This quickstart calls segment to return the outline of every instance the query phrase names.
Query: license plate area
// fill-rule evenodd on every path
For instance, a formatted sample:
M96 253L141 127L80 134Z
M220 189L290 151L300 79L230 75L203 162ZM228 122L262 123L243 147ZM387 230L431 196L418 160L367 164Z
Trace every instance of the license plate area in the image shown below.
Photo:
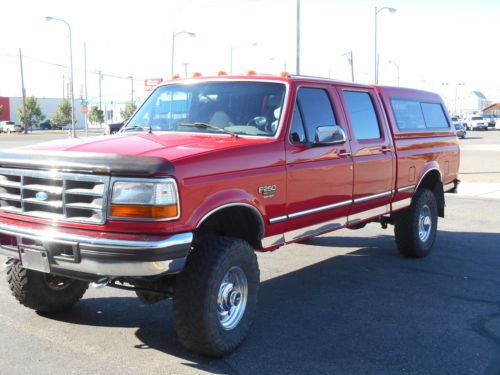
M42 250L38 249L32 249L28 247L20 246L19 249L20 259L22 264L24 268L45 273L50 273L50 266L49 259L47 251Z

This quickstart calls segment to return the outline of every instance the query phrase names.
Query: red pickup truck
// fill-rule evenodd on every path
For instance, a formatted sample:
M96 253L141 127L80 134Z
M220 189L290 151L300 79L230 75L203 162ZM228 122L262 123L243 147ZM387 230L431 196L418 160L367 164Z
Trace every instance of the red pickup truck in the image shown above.
M407 257L425 257L432 249L436 235L438 217L444 217L445 192L456 190L459 155L458 141L441 98L436 94L410 89L361 85L303 76L252 76L211 77L171 81L156 88L118 135L50 142L0 153L0 252L9 258L5 264L10 289L21 305L45 312L67 310L82 297L89 284L133 290L145 304L173 297L175 328L181 342L192 351L218 357L234 350L244 340L255 315L259 284L259 271L255 251L267 251L341 228L359 229L369 222L379 222L384 228L393 223L398 250Z

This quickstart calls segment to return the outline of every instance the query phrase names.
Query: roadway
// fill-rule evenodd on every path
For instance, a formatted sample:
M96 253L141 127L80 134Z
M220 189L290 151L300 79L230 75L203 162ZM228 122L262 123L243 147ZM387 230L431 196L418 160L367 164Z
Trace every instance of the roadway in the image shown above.
M258 255L262 276L257 318L248 338L236 352L220 361L190 354L175 339L170 300L154 305L144 305L131 293L107 288L90 290L71 312L48 316L41 315L22 307L11 297L6 282L0 283L0 342L4 343L0 355L0 374L92 374L109 373L132 374L389 374L500 374L500 300L498 294L500 282L500 200L490 196L475 197L461 193L447 196L447 218L440 220L437 240L433 254L425 259L415 260L400 258L393 241L392 228L384 230L374 223L359 231L344 230L312 239L306 243L287 246L275 252ZM471 133L470 138L462 141L462 179L465 185L500 182L500 132ZM33 136L1 135L0 148L32 142Z

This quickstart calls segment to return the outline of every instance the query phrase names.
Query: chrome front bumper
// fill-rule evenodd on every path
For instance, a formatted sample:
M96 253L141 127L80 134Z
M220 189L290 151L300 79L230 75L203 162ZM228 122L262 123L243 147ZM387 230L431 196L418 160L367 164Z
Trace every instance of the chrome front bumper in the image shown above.
M45 226L33 225L26 223L22 225L7 223L2 219L0 223L0 254L19 260L24 249L44 252L48 259L51 273L64 275L79 274L88 276L111 277L142 277L178 273L183 269L193 238L192 233L181 233L168 236L136 235L83 231L64 231Z

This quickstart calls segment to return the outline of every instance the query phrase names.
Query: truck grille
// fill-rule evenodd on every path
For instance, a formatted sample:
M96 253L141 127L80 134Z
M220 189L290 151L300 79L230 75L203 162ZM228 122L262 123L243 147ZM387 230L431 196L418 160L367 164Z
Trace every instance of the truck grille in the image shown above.
M46 171L0 168L0 211L12 212L30 216L56 220L100 224L104 223L106 218L107 194L110 177L51 171Z

